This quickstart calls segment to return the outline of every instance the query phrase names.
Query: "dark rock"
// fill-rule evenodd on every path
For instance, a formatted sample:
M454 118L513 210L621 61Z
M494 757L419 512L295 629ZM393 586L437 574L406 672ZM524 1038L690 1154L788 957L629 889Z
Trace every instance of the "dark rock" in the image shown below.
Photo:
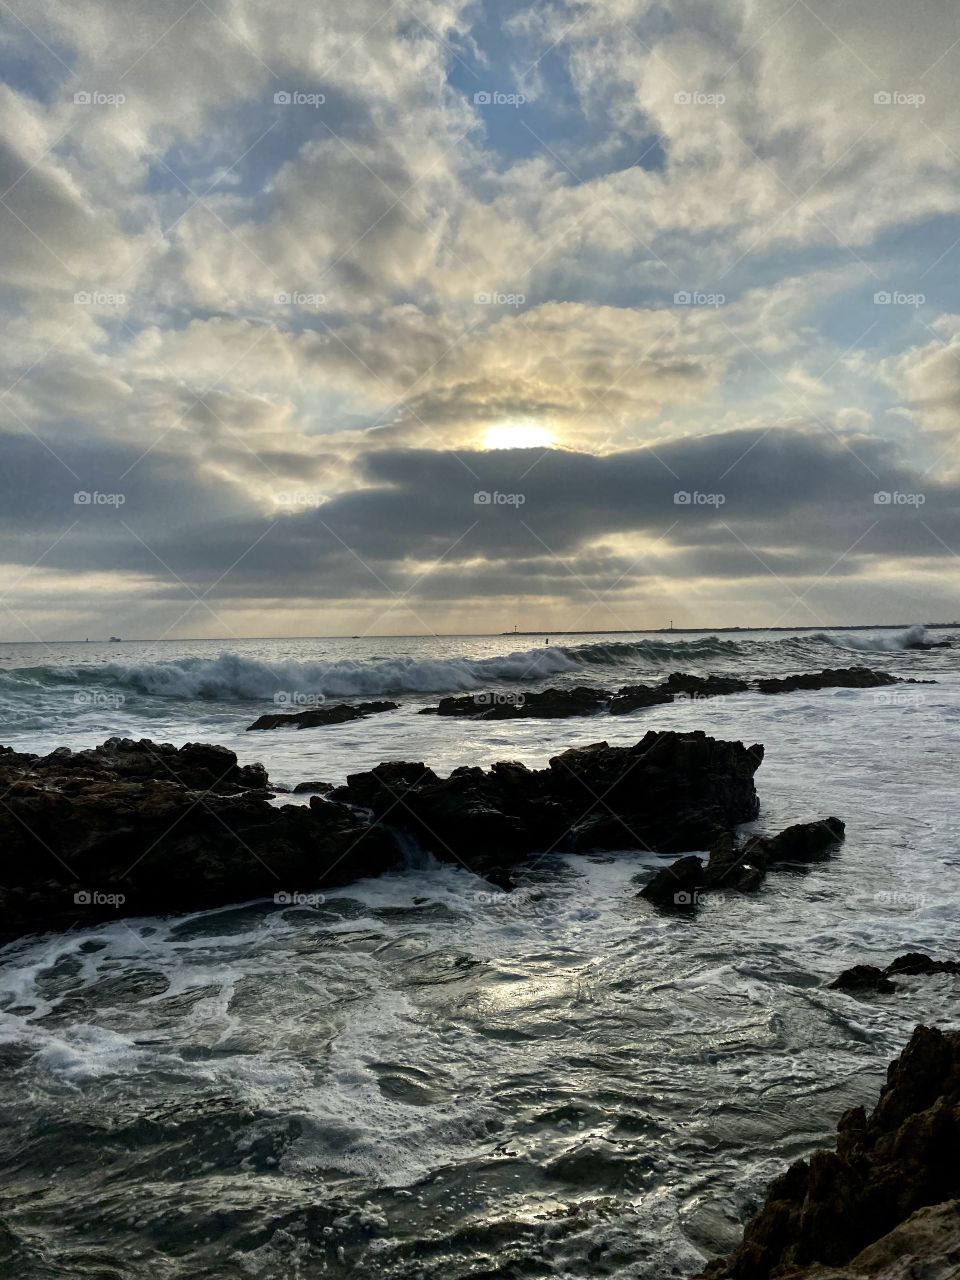
M731 890L747 891L757 888L772 865L781 862L804 860L825 855L836 843L844 838L844 824L837 817L791 826L775 836L752 837L739 847L730 832L714 843L706 864L700 858L685 858L659 871L641 891L639 895L662 905L694 906L704 893ZM674 901L678 893L682 895L679 901Z
M844 971L828 985L830 989L850 991L871 991L886 994L897 991L896 985L886 977L883 970L871 965L858 965Z
M918 1026L899 1058L891 1064L877 1105L868 1118L862 1107L853 1108L840 1119L836 1151L821 1150L795 1164L771 1184L764 1206L746 1227L742 1244L728 1257L711 1263L702 1274L702 1280L770 1280L816 1264L841 1268L896 1229L919 1210L955 1200L960 1191L960 1033ZM906 1277L928 1274L916 1269L889 1273ZM948 1224L956 1225L956 1216L947 1215ZM882 1256L883 1248L875 1248L874 1256Z
M883 969L869 965L858 965L842 972L829 985L830 989L854 991L873 991L890 994L899 988L890 979L894 976L921 976L943 973L960 974L960 962L936 960L922 953L907 953L898 957Z
M673 693L661 688L656 688L642 684L623 686L611 700L609 706L609 712L614 715L627 713L650 706L673 702Z
M495 720L526 718L561 718L594 715L603 710L613 695L607 690L579 686L568 689L549 689L539 692L513 691L487 691L442 699L435 710L440 716L464 716Z
M641 891L639 895L659 905L689 907L696 905L698 891L703 884L704 862L694 855L688 855L677 860L669 866L658 870Z
M674 672L659 686L660 690L676 695L691 697L712 697L747 691L750 687L749 682L740 678L715 675L704 677L678 672Z
M898 957L888 965L884 971L888 975L901 975L905 976L926 975L941 973L960 974L960 962L936 960L922 953L907 953Z
M314 781L306 781L296 784L292 789L292 794L320 793L324 794L328 793L334 789L334 784L318 780Z
M761 693L772 694L802 690L815 690L834 687L865 689L903 683L921 683L913 679L904 680L888 673L861 666L837 669L825 669L818 673L806 673L790 675L780 678L759 679L756 686Z
M758 805L753 776L763 757L763 747L714 740L699 731L684 734L651 732L633 747L610 747L606 742L567 751L551 760L548 769L530 770L516 763L501 763L486 771L476 768L459 768L443 781L422 763L384 764L369 772L353 775L331 797L372 811L375 816L407 827L435 856L461 861L484 874L491 868L508 866L527 854L561 847L568 850L656 848L668 852L707 848L739 823L756 816Z
M343 723L364 718L370 715L396 709L400 704L388 701L374 701L355 705L339 704L330 707L323 706L294 713L269 713L262 716L248 727L248 731L269 730L278 728L291 727L298 729Z
M93 750L72 753L62 748L45 757L0 752L0 845L4 852L0 890L0 938L119 915L189 911L290 891L307 891L381 871L399 859L399 846L387 828L370 826L358 813L341 805L272 805L263 766L238 767L236 756L224 748L192 743L178 750L170 745L114 739Z

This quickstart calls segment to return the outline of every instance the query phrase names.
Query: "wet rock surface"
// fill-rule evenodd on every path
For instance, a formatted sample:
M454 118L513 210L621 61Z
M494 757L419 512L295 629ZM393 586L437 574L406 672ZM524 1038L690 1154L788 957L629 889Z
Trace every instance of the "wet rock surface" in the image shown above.
M181 747L115 738L89 752L60 749L43 758L0 748L0 839L4 852L0 898L0 938L118 915L189 911L281 893L306 892L380 873L402 857L397 829L408 832L435 854L508 884L510 865L533 853L566 850L657 848L675 852L705 847L757 815L758 801L753 779L764 750L695 733L652 733L630 748L598 743L566 751L541 771L505 761L485 770L463 766L443 780L423 763L388 762L348 778L347 784L302 804L274 805L266 773L260 765L240 767L234 754L222 747L194 744Z
M436 707L424 707L419 714L499 720L526 718L558 718L602 714L624 714L677 700L704 699L757 690L769 694L829 688L874 688L900 684L936 683L903 678L861 666L751 681L739 677L718 675L702 676L676 671L658 685L636 684L622 687L615 692L602 688L580 686L567 689L552 688L541 691L492 690L443 698Z
M260 717L252 724L248 726L248 731L270 730L280 728L294 728L299 729L343 723L366 718L367 716L397 709L399 704L389 701L374 701L358 704L342 704L312 708L299 712L285 713L269 713Z
M884 968L871 965L856 965L844 971L828 985L830 989L850 991L870 991L883 994L893 993L899 988L891 979L898 975L905 977L944 974L960 975L960 962L953 960L938 960L916 951L899 956Z
M903 678L862 666L855 666L847 668L825 669L820 672L802 673L783 677L758 680L756 687L762 693L771 694L832 688L849 688L860 689L881 687L898 684L934 683L930 681L919 681L913 678Z
M837 818L829 818L794 825L774 836L753 837L740 844L728 833L712 847L707 862L696 856L686 857L657 871L640 892L640 896L661 906L689 908L697 906L705 896L730 891L751 891L761 884L769 869L779 863L804 862L827 856L845 836L844 822Z
M678 852L705 847L757 813L758 804L753 777L763 757L763 747L714 740L698 731L686 733L649 733L633 747L612 747L603 742L567 751L551 760L547 769L531 770L518 763L497 763L487 770L462 766L442 781L424 763L392 763L349 777L346 785L333 792L331 798L370 809L375 815L403 824L438 858L467 859L471 867L504 866L528 854L562 848L570 850L655 848Z
M836 1150L819 1150L808 1160L799 1160L772 1183L762 1209L746 1226L742 1244L728 1257L709 1264L701 1280L825 1280L829 1277L888 1276L888 1280L954 1276L960 1251L956 1202L960 1185L960 1032L918 1026L900 1056L891 1064L877 1104L869 1117L862 1106L850 1109L839 1120Z
M192 744L182 747L113 738L94 750L75 752L60 748L44 758L0 749L0 791L6 795L0 811L0 847L4 848L0 889L0 938L122 915L190 911L287 891L312 889L320 882L336 884L381 871L396 860L399 851L389 830L371 825L347 806L327 804L315 796L310 805L272 806L266 771L259 765L240 767L233 752L219 746Z

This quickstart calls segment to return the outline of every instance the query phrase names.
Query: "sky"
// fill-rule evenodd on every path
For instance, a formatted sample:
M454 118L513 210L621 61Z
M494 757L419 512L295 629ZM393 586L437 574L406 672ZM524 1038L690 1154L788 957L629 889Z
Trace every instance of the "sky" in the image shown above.
M285 0L4 0L0 8L0 308L0 639L215 637L610 629L905 622L957 619L960 534L960 9L954 0L609 0L461 3L455 0L354 0L348 5Z

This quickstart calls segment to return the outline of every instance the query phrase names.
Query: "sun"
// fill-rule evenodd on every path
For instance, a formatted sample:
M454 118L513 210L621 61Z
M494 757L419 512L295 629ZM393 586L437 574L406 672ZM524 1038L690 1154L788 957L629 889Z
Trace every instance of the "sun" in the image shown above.
M506 449L549 448L554 444L554 438L551 432L538 425L520 422L500 424L489 429L484 438L484 448L489 450Z

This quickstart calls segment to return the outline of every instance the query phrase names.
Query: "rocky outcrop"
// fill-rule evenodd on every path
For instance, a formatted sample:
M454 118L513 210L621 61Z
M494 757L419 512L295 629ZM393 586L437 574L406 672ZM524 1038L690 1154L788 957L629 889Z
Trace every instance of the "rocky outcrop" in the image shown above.
M182 747L113 738L95 750L75 752L62 748L42 758L0 748L0 846L4 850L0 886L0 939L117 915L188 911L285 892L301 892L379 872L396 861L400 852L390 831L370 823L348 807L313 798L310 805L273 806L266 773L260 765L240 767L234 753L222 747L194 744Z
M608 690L579 686L565 689L552 688L538 692L482 691L473 694L443 698L436 708L425 708L421 714L433 712L441 716L472 717L495 720L523 718L559 718L594 715L603 710L613 696Z
M346 785L304 804L274 805L263 766L241 766L226 748L194 744L181 747L115 738L89 752L60 749L43 758L0 748L0 840L4 853L0 883L0 938L116 915L189 911L281 893L292 895L378 873L399 860L400 846L394 828L404 828L441 858L452 859L507 885L510 865L528 854L560 847L570 850L653 847L674 851L703 847L756 815L758 804L753 776L762 759L763 747L714 740L700 733L649 734L633 747L592 746L566 751L540 771L515 763L498 763L490 769L460 768L443 780L424 764L388 763L350 777Z
M825 1280L830 1277L883 1276L903 1280L957 1274L942 1270L942 1259L959 1257L955 1200L960 1192L960 1034L919 1026L900 1056L891 1064L878 1103L868 1118L863 1106L846 1111L839 1123L836 1150L820 1150L807 1160L798 1161L771 1185L764 1206L746 1227L742 1244L729 1257L715 1261L702 1273L702 1280ZM920 1253L905 1269L911 1247Z
M531 770L519 763L499 763L486 770L461 766L443 781L423 763L390 763L349 777L346 785L332 792L332 799L366 808L379 818L406 826L436 857L458 859L481 871L508 865L527 854L561 847L568 850L653 848L677 852L708 847L758 812L753 776L764 755L762 747L715 740L698 731L686 733L649 733L635 746L613 747L604 742L567 751L551 760L547 769Z
M949 960L936 960L922 953L911 952L901 955L884 968L870 965L857 965L844 971L828 985L830 989L849 991L867 991L884 994L894 993L898 988L891 978L895 976L918 976L945 973L960 976L960 962Z
M794 674L779 678L759 679L756 687L762 693L771 694L838 687L843 688L865 689L900 684L935 683L931 681L918 681L912 678L903 678L862 666L854 666L849 668L825 669L821 672Z
M364 718L370 715L396 709L400 705L390 701L374 701L355 705L339 704L332 706L322 706L292 713L270 713L263 715L248 727L248 731L267 730L286 727L300 729L348 722Z
M740 844L728 833L712 847L707 862L696 856L686 857L656 872L640 892L640 896L661 906L689 908L696 907L708 895L737 890L746 891L757 888L771 867L779 863L807 861L825 856L845 837L844 823L839 818L829 818L792 826L774 836L753 837Z
M780 1272L777 1280L956 1280L960 1273L960 1200L952 1200L942 1204L918 1210L902 1224L854 1257L847 1266L840 1268L814 1266Z
M749 691L753 688L768 694L835 687L870 688L906 683L935 683L902 678L861 666L758 680L754 683L738 677L715 675L703 677L676 671L658 685L637 684L623 687L616 692L587 686L536 691L486 691L443 698L436 707L425 707L418 713L497 720L525 718L554 718L595 715L605 712L618 715L678 700L704 699Z
M717 675L703 677L675 671L659 686L660 690L667 692L679 697L700 698L728 695L733 693L749 691L750 686L748 681L740 678Z

